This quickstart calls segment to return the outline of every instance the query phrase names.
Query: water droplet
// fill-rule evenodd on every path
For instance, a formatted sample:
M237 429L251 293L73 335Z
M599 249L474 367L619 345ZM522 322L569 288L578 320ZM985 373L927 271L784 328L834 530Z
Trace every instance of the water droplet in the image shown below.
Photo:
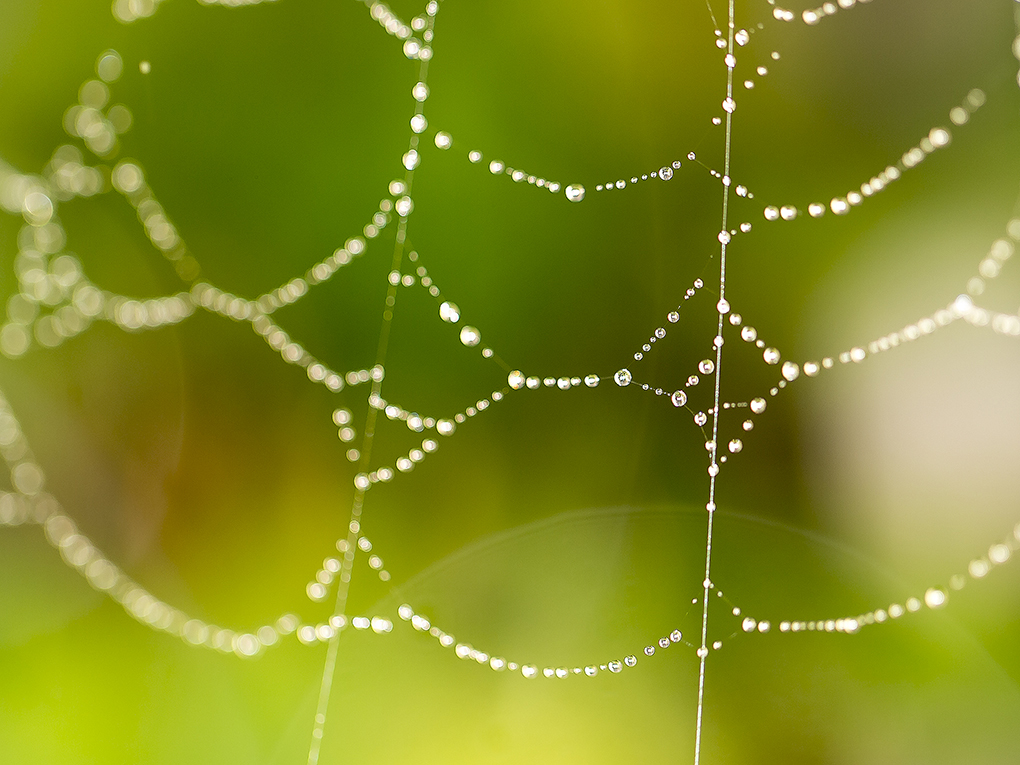
M730 452L735 454L740 452L743 447L743 442L739 439L731 439L728 444L728 448Z
M780 210L780 215L782 219L787 221L795 219L798 215L798 211L796 207L787 205L788 206L783 206Z
M460 318L460 311L458 306L452 302L446 301L441 304L439 310L439 314L443 321L450 323L457 323Z
M738 45L742 46L746 45L749 41L749 34L746 29L742 29L737 31L734 38Z
M657 172L660 178L665 181L669 181L673 176L674 172L672 168L668 166L664 166Z
M776 220L780 217L780 212L778 208L774 206L769 206L764 209L764 216L767 220L772 221Z
M402 160L404 167L408 170L414 170L420 163L420 156L416 150L412 149L403 155Z
M708 648L703 646L697 649L697 655L701 658L705 658L708 654Z
M694 421L696 425L700 427L704 426L707 422L707 415L703 412L699 412L694 415Z
M749 431L753 429L754 425L751 420L745 420L742 425L742 426L745 431Z
M632 382L632 373L627 369L625 368L615 372L614 379L618 386L624 387L628 385Z
M586 676L593 677L598 674L598 667L593 665L589 665L584 668L584 672Z
M696 375L692 375L688 377L687 386L692 387L698 385L701 379Z
M525 381L524 375L518 370L514 370L508 374L508 383L510 387L516 390L524 387Z
M579 202L583 200L585 196L585 189L583 185L577 184L571 184L566 187L565 194L567 199L572 202Z
M668 637L663 637L658 640L658 644L660 648L668 648L670 645L670 641Z
M403 196L396 200L394 207L399 216L406 217L413 209L413 200L408 196Z
M735 103L733 99L728 96L722 103L722 108L728 113L733 113L736 107Z
M618 673L622 671L623 666L621 662L617 660L609 661L607 666L610 672L614 673Z
M764 398L758 397L750 401L750 408L752 412L756 414L760 414L764 412L767 406L767 403Z
M685 405L687 401L687 396L685 392L681 390L675 390L671 396L671 400L674 406L681 407Z
M465 346L472 347L477 345L480 341L480 333L474 326L466 325L461 329L460 336L460 340Z
M846 214L849 210L849 204L845 198L833 198L830 203L830 208L832 212L838 215Z
M637 659L635 655L630 655L624 658L624 664L629 667L634 667L637 663Z
M116 81L121 76L123 69L123 62L119 54L113 50L108 50L99 56L96 66L97 73L101 79L108 83Z
M709 375L714 371L715 367L714 362L710 359L704 359L699 364L699 371L703 374Z
M533 665L525 665L521 667L521 672L524 677L530 679L536 677L538 673L537 667Z
M452 137L450 133L443 131L439 131L436 135L434 139L435 144L439 149L444 150L451 148L452 144Z
M796 363L788 361L784 363L781 371L784 378L789 381L796 380L800 373L800 368Z
M717 303L717 309L720 314L727 314L730 310L730 305L726 299L722 297Z
M490 173L495 174L502 173L505 168L504 164L498 160L494 160L490 162L489 167Z
M924 598L925 602L928 607L933 609L938 608L945 604L947 597L945 592L938 588L931 588L926 591Z
M671 632L669 637L672 642L676 643L681 641L682 637L682 632L678 629Z
M645 655L650 656L654 655L655 651L655 647L650 645L650 646L645 647L644 651Z
M780 353L776 348L768 347L763 351L763 358L766 363L770 365L773 365L778 363L781 357Z
M748 342L753 342L757 337L756 329L751 326L744 326L741 331L741 338Z
M590 374L585 377L584 381L587 386L592 388L597 387L600 381L600 377L598 375Z
M677 311L673 311L668 314L667 318L670 323L678 323L680 316Z
M410 121L410 127L414 133L419 134L423 132L427 127L427 119L421 114L415 114Z
M430 92L428 86L422 82L418 82L412 89L412 95L417 102L424 102L428 97Z

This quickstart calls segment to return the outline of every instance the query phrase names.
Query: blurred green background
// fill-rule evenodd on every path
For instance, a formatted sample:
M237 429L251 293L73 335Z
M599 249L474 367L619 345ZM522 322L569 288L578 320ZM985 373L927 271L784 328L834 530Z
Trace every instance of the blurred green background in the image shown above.
M685 154L721 170L724 70L704 1L616 0L447 3L438 14L423 163L416 173L409 237L435 280L500 356L529 375L610 375L623 365L654 385L675 389L711 351L720 185ZM738 2L737 26L765 25L738 54L737 82L766 64L752 91L737 87L732 175L757 196L733 201L733 220L754 223L730 248L727 298L787 359L819 358L874 339L952 302L1015 210L1020 164L1014 1L875 0L811 27L771 22L766 2ZM135 114L118 156L135 158L212 284L252 299L303 272L361 230L402 170L417 67L357 2L288 0L238 10L167 0L152 19L121 26L104 0L6 0L0 10L0 156L23 172L39 172L63 142L62 117L103 49L119 50L126 68L112 95ZM93 541L140 583L174 606L223 625L246 630L291 610L314 624L329 613L305 599L304 587L347 524L354 475L329 414L344 405L363 423L365 388L331 394L282 361L248 327L200 312L180 326L131 335L102 322L56 349L0 362L0 382L56 495ZM685 410L607 381L596 389L520 391L465 426L411 474L369 492L363 524L394 577L388 589L358 559L349 613L393 613L406 600L476 648L544 666L597 663L635 652L675 627L697 634L708 480L703 439ZM772 404L720 476L713 580L748 613L775 621L855 615L944 583L1020 521L1020 353L1015 341L959 323L927 339L792 387ZM0 761L47 763L304 763L325 651L288 642L249 662L188 646L135 624L64 565L37 527L0 529ZM736 635L738 621L714 606L709 638L725 641L709 662L703 763L1012 763L1020 746L1020 572L1009 565L951 598L949 607L856 635ZM692 760L698 660L691 649L674 647L621 674L557 682L494 674L398 623L392 635L344 634L321 762L540 763L685 762ZM400 290L382 395L412 410L446 416L505 384L505 374L460 342L421 289ZM373 365L392 246L391 225L359 260L276 317L293 338L340 372ZM182 283L146 239L124 199L110 194L60 207L69 245L97 286L140 298L174 293ZM765 223L762 205L828 201L892 164L978 86L989 100L951 144L848 216ZM743 400L766 391L777 375L728 328L723 400ZM541 176L588 187L581 205L491 174L465 159L470 148ZM653 355L636 365L630 357L699 275L708 283ZM0 295L15 294L18 218L0 215ZM595 184L648 171L684 158L673 180L595 194ZM388 465L421 438L383 419L374 451ZM1020 279L1009 267L979 304L1015 313ZM454 135L449 153L431 146L436 128ZM402 0L390 6L405 20L423 9ZM694 410L710 406L705 384L691 393ZM723 418L726 440L743 418Z

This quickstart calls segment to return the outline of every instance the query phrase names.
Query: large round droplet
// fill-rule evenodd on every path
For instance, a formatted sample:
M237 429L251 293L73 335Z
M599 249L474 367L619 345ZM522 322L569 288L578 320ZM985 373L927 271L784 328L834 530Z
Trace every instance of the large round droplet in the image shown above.
M731 97L727 97L722 103L722 108L728 113L733 113L736 107L735 102Z
M764 412L767 406L767 403L764 398L759 397L754 399L750 402L750 408L754 414L760 414Z
M525 386L525 377L518 369L513 371L508 374L508 383L510 387L516 390Z
M699 364L699 371L703 374L709 375L714 371L715 367L714 362L710 359L704 359Z
M704 426L707 422L707 415L703 412L699 412L695 414L694 419L695 424L700 427Z
M741 338L745 341L749 342L753 342L757 337L757 333L755 328L751 326L744 326L741 331Z
M445 321L449 323L455 323L459 321L460 317L459 307L453 302L446 301L441 304L439 310L440 317Z
M395 205L395 209L398 215L404 217L408 216L413 209L413 202L411 198L405 195L396 200Z
M677 323L680 317L678 311L671 311L667 316L668 321L671 323Z
M121 76L123 69L123 62L119 54L113 50L108 50L101 54L96 66L96 70L101 79L108 83L115 81Z
M572 202L579 202L583 200L585 196L585 189L583 185L577 184L571 184L566 187L565 194L568 200Z
M466 325L461 329L460 336L460 340L465 346L472 347L477 345L480 341L480 333L478 329L470 325Z
M731 439L728 444L728 450L732 453L739 453L743 447L743 442L739 439Z
M584 381L586 386L592 388L597 387L600 381L600 376L593 374L585 376Z
M632 382L632 374L628 369L624 368L616 372L614 376L614 380L619 386L624 387L628 385Z
M770 347L764 350L763 354L763 358L766 363L772 365L777 364L781 357L780 353L776 348Z
M673 176L674 172L672 168L668 166L664 166L658 171L658 175L660 179L666 181L670 180Z
M784 363L781 371L784 378L789 381L796 380L800 373L800 368L796 363L788 361Z
M676 390L671 396L671 400L674 406L681 407L685 405L687 401L687 396L685 392L681 390Z

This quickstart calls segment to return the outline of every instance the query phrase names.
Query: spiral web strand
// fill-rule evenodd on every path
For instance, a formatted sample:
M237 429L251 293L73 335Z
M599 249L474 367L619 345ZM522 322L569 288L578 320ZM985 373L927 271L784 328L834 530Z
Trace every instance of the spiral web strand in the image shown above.
M807 620L757 618L723 594L711 578L717 487L722 465L744 450L742 439L730 440L727 455L719 447L723 411L741 409L758 416L791 383L898 348L961 320L1007 337L1020 337L1020 316L986 309L975 302L1007 265L1020 238L1020 219L1011 220L956 299L903 328L817 361L785 361L730 304L726 295L727 249L733 238L752 231L750 220L731 229L731 194L753 201L754 192L730 179L735 103L734 57L754 33L736 25L736 0L728 0L724 33L716 28L717 46L726 53L722 170L713 170L690 153L686 156L719 180L722 189L714 356L699 363L699 374L712 377L712 408L695 414L684 391L701 382L695 373L675 391L637 380L630 366L578 375L532 375L514 367L482 341L481 330L463 322L458 340L506 373L506 385L454 413L422 414L383 399L390 330L401 289L423 288L437 301L441 320L460 325L461 309L438 286L409 238L413 182L426 134L442 152L454 145L450 132L429 130L425 108L439 3L434 0L408 25L382 3L363 3L385 32L400 41L403 55L416 62L418 74L408 148L400 160L405 172L363 230L305 273L254 299L240 297L211 284L147 182L140 165L125 159L111 166L120 134L131 126L126 107L104 109L124 63L116 51L104 51L97 63L98 78L83 84L80 102L65 114L65 126L101 163L93 166L75 146L60 147L42 175L24 174L0 159L0 201L7 212L24 217L23 248L14 266L21 290L8 301L7 320L0 332L0 351L15 360L33 346L54 347L87 330L95 321L108 321L127 331L149 330L181 322L202 311L248 325L288 364L303 368L309 380L336 394L366 384L368 404L359 442L345 456L359 467L346 533L335 542L340 558L328 558L308 586L308 598L321 603L336 586L331 618L320 624L304 624L292 613L242 633L187 615L137 584L82 534L56 497L45 491L45 477L6 398L0 392L0 451L11 472L12 491L0 494L0 524L39 524L65 561L141 623L190 643L245 657L255 656L293 633L303 645L327 645L308 750L308 765L318 764L344 630L353 629L385 635L404 622L458 655L497 672L519 672L526 678L592 677L601 672L616 674L675 644L694 651L699 661L694 762L701 763L708 658L722 643L709 638L709 604L715 598L725 603L741 627L731 636L767 634L775 624L781 633L809 631L854 634L866 627L945 605L950 592L1008 562L1020 547L1020 524L960 573L903 601L855 615ZM662 406L686 407L705 437L709 477L699 638L691 643L678 628L628 655L583 666L545 667L490 654L450 635L408 603L394 614L351 616L347 612L354 562L360 551L383 582L391 579L383 559L363 531L362 514L371 488L402 477L438 449L442 440L495 404L539 388L595 388L604 383L659 396ZM338 373L293 340L272 316L279 307L293 304L355 260L374 255L372 241L396 218L396 233L374 366ZM107 291L89 281L82 264L61 252L66 239L58 214L60 204L109 192L102 175L108 172L111 186L132 207L154 247L166 257L188 288L174 294L142 301ZM806 206L810 218L845 214L950 143L950 129L936 126L915 146L855 190ZM725 401L722 380L724 333L738 330L741 342L755 347L767 367L782 365L775 385L747 401ZM420 444L390 465L374 461L373 446L381 415L425 436ZM580 204L588 192L583 184L551 181L492 158L488 172ZM670 180L685 161L673 160L658 169L598 185L596 190L615 193L638 183ZM700 278L633 357L640 363L679 319L681 307L705 287ZM156 14L161 1L116 0L113 13L125 24ZM985 94L975 89L948 113L951 123L961 128L985 102ZM799 18L809 27L857 2L842 0L804 11ZM769 205L761 209L764 222L791 221L802 215L796 205ZM340 406L332 414L343 443L355 443L351 411ZM798 16L770 1L775 21L794 22ZM467 160L485 167L483 152L473 148ZM713 26L718 26L711 2L706 3Z

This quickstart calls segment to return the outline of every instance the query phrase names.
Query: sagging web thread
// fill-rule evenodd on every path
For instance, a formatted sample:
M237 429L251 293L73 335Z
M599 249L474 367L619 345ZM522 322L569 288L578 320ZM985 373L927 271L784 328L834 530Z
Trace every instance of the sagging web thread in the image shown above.
M103 51L96 63L96 77L82 84L79 101L64 114L64 128L100 161L92 166L74 143L59 147L41 174L22 173L0 160L0 202L5 210L24 219L14 266L20 289L7 302L7 320L0 331L0 350L11 359L25 355L33 344L52 349L102 320L134 333L182 322L200 310L250 325L286 363L303 368L309 380L339 394L348 387L368 386L368 413L359 435L350 410L340 406L331 413L348 460L359 465L347 534L335 542L338 556L326 558L305 590L312 602L334 597L333 615L325 622L307 625L291 613L248 631L230 630L187 615L137 584L83 535L56 498L45 490L44 475L5 396L0 391L0 451L10 471L13 491L0 493L0 525L38 524L66 562L140 623L196 645L251 658L293 634L304 645L328 644L307 761L317 763L341 633L350 628L384 635L403 622L464 658L498 672L520 673L524 678L593 677L601 672L618 673L675 645L695 652L700 668L694 761L699 763L707 657L724 642L708 638L710 600L723 601L740 624L731 636L810 631L851 634L919 611L944 607L950 592L1008 562L1020 547L1020 524L962 571L921 593L862 614L806 620L754 618L729 599L711 579L711 563L716 487L723 465L741 453L767 403L791 384L899 347L961 320L1004 336L1020 337L1020 315L987 310L974 302L1011 259L1020 238L1020 217L1011 220L956 299L906 327L817 360L785 361L779 349L767 343L726 298L726 255L733 238L753 231L750 219L732 224L731 196L755 201L755 192L731 179L730 160L737 89L751 89L781 55L772 50L740 84L734 75L755 30L735 26L735 0L729 0L723 30L707 2L727 76L721 114L711 121L723 130L724 166L714 170L691 153L626 177L595 183L595 193L615 193L639 183L669 182L678 171L709 172L722 191L716 335L682 387L671 389L640 380L640 367L593 371L583 375L532 375L515 368L482 341L481 330L462 321L461 308L443 292L408 239L415 168L422 162L426 134L442 153L455 147L450 131L430 129L425 111L439 2L429 2L422 14L405 23L383 4L365 1L370 16L401 44L401 53L418 67L407 151L400 158L404 176L387 184L388 195L361 232L298 278L251 300L211 285L134 160L114 162L119 135L132 127L129 107L110 104L111 89L123 72L124 61L115 50ZM355 558L360 551L382 582L391 578L361 521L368 490L409 473L472 419L509 397L540 388L594 388L604 383L661 397L662 405L686 409L704 436L709 465L705 577L693 606L702 609L701 635L685 636L678 628L628 655L581 666L545 666L491 654L449 634L407 603L394 614L349 615L346 606ZM504 370L507 384L454 413L424 415L382 398L390 326L400 290L423 288L436 300L440 320L456 328L457 340ZM272 317L276 309L295 302L376 247L370 244L390 224L397 230L375 365L340 374L302 348ZM153 246L171 263L187 287L174 295L142 300L114 294L90 282L76 257L63 253L67 238L58 216L59 205L113 190L130 203ZM847 214L951 142L953 128L935 125L917 144L851 191L805 204L765 204L760 215L767 222ZM747 401L723 401L724 331L738 331L740 340L760 351L763 364L779 368L775 384ZM580 204L588 193L584 185L550 180L470 148L465 157L495 175ZM381 415L425 436L419 445L388 464L372 462L373 439ZM683 306L706 286L698 278L632 356L638 365L682 318ZM125 24L154 14L163 0L115 0L113 14ZM986 99L975 89L946 115L955 128L965 125ZM739 411L746 436L719 444L719 422L725 410ZM802 12L800 19L809 26L857 2L841 0ZM687 391L705 381L712 388L712 406L703 412L690 407ZM797 21L797 15L768 0L777 21ZM249 5L253 2L202 0L207 4ZM1020 36L1013 50L1020 57Z

